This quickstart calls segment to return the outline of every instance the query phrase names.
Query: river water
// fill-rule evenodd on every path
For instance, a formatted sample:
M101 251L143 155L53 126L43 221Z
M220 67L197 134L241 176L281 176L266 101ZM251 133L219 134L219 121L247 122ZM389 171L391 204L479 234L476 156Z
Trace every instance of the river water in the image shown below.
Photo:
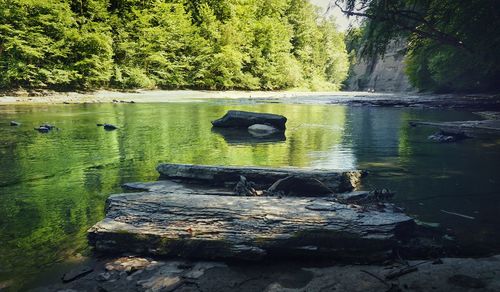
M104 217L104 203L109 194L121 191L120 185L125 182L155 180L159 177L154 168L159 162L206 164L345 169L360 168L370 172L360 189L388 188L396 192L394 202L406 209L407 213L422 221L438 223L466 246L491 252L500 251L500 170L500 140L467 140L459 143L437 144L426 139L434 130L421 127L413 128L408 125L409 120L449 121L479 118L472 113L460 111L399 108L358 107L330 105L264 103L258 104L232 100L206 101L198 102L139 104L21 105L0 105L0 282L20 287L39 275L43 271L75 254L90 254L86 239L86 229ZM246 110L282 114L288 117L286 140L272 141L247 140L230 133L212 132L210 121L221 116L229 109ZM38 133L32 129L45 122L56 125L59 129L47 134ZM118 131L106 131L95 124L107 122L120 126ZM448 214L441 210L468 215L471 219ZM7 124L13 119L23 124L13 128Z

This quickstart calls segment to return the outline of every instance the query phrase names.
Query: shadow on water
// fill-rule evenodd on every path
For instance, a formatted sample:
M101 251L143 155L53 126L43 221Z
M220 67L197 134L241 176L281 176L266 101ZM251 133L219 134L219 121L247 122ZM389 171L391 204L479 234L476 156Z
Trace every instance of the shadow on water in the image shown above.
M220 135L221 135L228 144L238 144L249 145L263 143L278 143L286 141L286 137L284 132L277 132L269 135L263 136L257 136L253 135L245 129L220 128L212 128L211 131Z

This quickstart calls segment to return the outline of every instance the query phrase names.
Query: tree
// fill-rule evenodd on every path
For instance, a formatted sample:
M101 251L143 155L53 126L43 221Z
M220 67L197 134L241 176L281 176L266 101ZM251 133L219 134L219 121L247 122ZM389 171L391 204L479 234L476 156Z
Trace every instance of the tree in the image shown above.
M400 38L408 38L407 71L411 82L419 88L424 90L445 91L465 91L496 90L500 89L500 56L498 52L500 48L500 14L497 1L493 0L474 0L464 1L442 0L335 0L330 3L338 7L348 16L359 16L365 18L364 37L362 52L363 56L382 54L393 39Z

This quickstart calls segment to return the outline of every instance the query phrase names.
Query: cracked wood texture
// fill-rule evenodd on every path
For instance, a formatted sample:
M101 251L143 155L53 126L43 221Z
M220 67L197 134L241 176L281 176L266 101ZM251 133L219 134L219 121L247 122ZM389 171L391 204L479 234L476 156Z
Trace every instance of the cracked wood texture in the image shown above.
M89 240L98 252L129 252L133 253L208 259L236 259L257 260L269 257L304 258L329 258L359 262L378 261L386 259L399 242L410 236L414 228L414 221L406 215L388 210L380 211L363 211L358 207L339 203L327 198L292 198L223 196L144 192L112 195L107 201L106 218L89 229Z
M293 168L276 168L254 167L218 166L201 165L179 164L161 164L156 168L162 179L176 179L200 181L214 185L224 185L230 183L236 184L240 180L240 176L246 177L248 181L257 182L258 188L267 189L276 181L290 176L294 177L298 184L306 186L315 181L319 181L333 193L351 192L359 183L363 173L358 170L344 171L336 170L313 170Z

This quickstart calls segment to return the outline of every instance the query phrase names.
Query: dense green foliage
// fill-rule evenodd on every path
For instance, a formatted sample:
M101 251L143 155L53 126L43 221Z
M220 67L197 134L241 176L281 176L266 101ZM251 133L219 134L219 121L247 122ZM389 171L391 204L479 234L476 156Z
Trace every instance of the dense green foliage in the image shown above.
M366 56L371 56L383 53L389 44L395 39L404 38L408 39L409 46L406 58L407 72L413 85L422 90L428 90L440 92L457 91L483 91L500 90L500 11L497 0L469 0L465 1L447 0L385 0L381 1L369 0L347 0L334 2L344 9L347 15L361 16L365 18L362 41L362 53Z
M315 89L326 88L335 90L347 75L348 61L342 34L337 31L332 21L319 16L314 6L305 0L173 0L169 1L151 0L0 0L0 88L17 88L88 89L105 87L124 88L184 88L229 89L278 89L296 87Z

